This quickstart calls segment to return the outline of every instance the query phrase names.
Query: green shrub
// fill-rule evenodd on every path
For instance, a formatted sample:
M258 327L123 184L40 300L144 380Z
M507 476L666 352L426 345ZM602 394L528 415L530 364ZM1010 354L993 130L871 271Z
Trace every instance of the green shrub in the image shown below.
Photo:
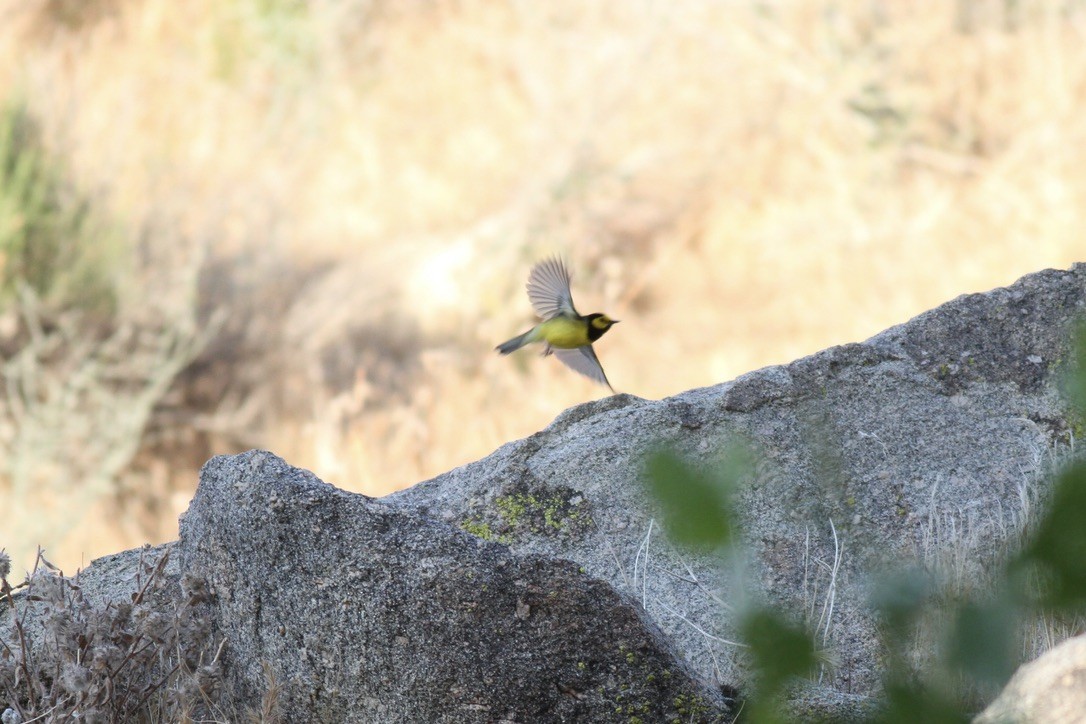
M45 151L37 124L22 103L10 102L0 107L0 311L17 301L22 289L29 290L38 298L60 308L76 308L108 314L116 307L115 272L121 248L116 235L92 215L90 202L65 183L59 166Z

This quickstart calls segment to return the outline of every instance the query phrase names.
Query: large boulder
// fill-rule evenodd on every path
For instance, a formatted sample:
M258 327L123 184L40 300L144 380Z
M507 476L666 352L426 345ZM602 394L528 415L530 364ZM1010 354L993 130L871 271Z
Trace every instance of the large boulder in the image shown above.
M823 699L839 693L840 713L854 710L856 699L878 692L883 652L868 601L870 574L912 557L931 569L949 568L964 581L983 579L983 568L1020 529L1053 452L1066 447L1071 434L1057 384L1068 349L1069 327L1086 312L1086 264L1065 271L1049 270L1027 276L1008 288L963 296L861 343L835 347L786 365L761 369L724 384L653 402L622 394L567 410L546 429L526 439L507 444L488 457L383 499L390 505L432 516L508 545L515 551L571 560L638 600L703 679L731 684L744 680L733 615L752 596L762 596L802 614L817 632L827 663L818 675ZM713 462L740 439L750 442L761 461L739 498L739 517L752 558L751 574L738 576L713 558L679 551L665 537L642 482L645 452L664 442L698 461Z
M1081 635L1065 641L1019 669L998 697L974 720L974 724L1075 724L1086 721L1086 636Z
M4 723L35 719L44 712L91 721L166 720L195 717L320 722L528 722L536 721L727 722L733 702L695 678L637 604L571 562L514 552L444 524L334 487L268 453L256 450L207 462L176 543L105 557L70 579L43 567L0 613L0 656L0 696L24 691L19 702L0 700ZM28 670L34 691L25 694ZM11 595L0 585L0 603Z
M449 526L357 494L343 492L265 451L254 452L213 459L203 468L199 489L181 524L180 567L206 581L213 603L213 622L228 644L223 656L225 706L237 709L264 696L270 675L279 685L278 706L288 721L348 722L717 721L727 709L720 694L696 681L685 666L674 659L664 638L634 602L566 560L514 553Z

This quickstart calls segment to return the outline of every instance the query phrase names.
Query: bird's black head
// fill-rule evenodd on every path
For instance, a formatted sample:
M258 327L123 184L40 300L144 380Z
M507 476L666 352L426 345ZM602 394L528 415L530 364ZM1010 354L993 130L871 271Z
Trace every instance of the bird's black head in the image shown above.
M604 314L598 313L594 313L586 316L588 324L588 336L590 340L594 341L598 339L605 333L615 324L620 320L614 320Z

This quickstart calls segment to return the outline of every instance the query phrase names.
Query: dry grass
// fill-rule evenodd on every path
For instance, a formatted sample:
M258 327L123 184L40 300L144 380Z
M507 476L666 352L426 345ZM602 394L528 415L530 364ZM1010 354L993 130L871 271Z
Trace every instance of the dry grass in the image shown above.
M932 603L920 612L912 639L902 652L915 670L928 677L936 687L950 692L977 711L990 701L992 694L959 673L950 675L938 666L957 607L968 602L987 601L1008 586L1009 574L1008 562L1021 555L1035 537L1049 506L1051 493L1059 475L1076 459L1074 439L1069 445L1035 450L1033 466L1020 472L1017 506L985 514L968 506L949 506L941 498L937 484L933 489L927 520L914 551L919 568L903 575L924 576L931 587ZM1063 641L1086 632L1086 618L1074 610L1060 612L1023 605L1017 613L1015 648L1009 652L1015 666L1034 659ZM1045 588L1038 580L1030 580L1031 591L1023 594L1023 601L1030 596L1039 597Z
M222 328L156 405L130 469L112 476L113 496L89 508L84 523L38 540L7 541L24 559L39 541L64 565L140 541L171 538L205 455L256 445L269 447L341 486L378 495L478 457L505 441L537 431L565 407L603 393L547 359L500 359L489 350L531 321L521 286L532 260L558 250L572 257L578 306L625 320L598 348L615 388L646 397L661 397L877 332L956 295L1011 282L1022 273L1074 262L1086 223L1086 119L1079 106L1086 80L1086 13L1077 2L796 1L792 2L548 3L237 0L0 0L0 95L22 94L74 182L131 231L132 243L205 255L198 298L201 321L222 312ZM106 514L141 521L137 531L103 533L94 521Z

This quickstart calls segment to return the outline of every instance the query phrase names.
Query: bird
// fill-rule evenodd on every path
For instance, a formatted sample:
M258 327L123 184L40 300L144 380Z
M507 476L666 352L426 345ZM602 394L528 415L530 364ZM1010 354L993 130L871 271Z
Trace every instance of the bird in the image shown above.
M551 257L534 265L530 271L526 287L530 303L543 321L525 332L497 346L496 351L503 355L507 355L529 344L543 342L543 356L554 354L557 359L571 369L614 391L606 376L592 345L619 321L601 313L580 315L575 308L570 289L571 276L564 262L559 257Z

